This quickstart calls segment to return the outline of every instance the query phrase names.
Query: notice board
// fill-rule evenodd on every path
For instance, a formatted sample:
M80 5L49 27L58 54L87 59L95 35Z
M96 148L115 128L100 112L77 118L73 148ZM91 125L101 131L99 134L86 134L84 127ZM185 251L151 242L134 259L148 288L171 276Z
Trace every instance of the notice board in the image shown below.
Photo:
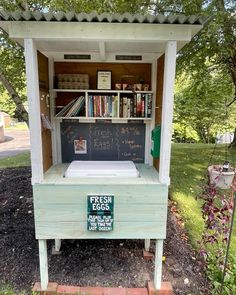
M116 161L120 161L131 160L136 163L144 163L145 159L145 123L131 123L127 124L100 122L102 123L80 123L76 120L65 120L61 122L61 142L62 162L67 163L76 160L94 160L107 161L111 160Z

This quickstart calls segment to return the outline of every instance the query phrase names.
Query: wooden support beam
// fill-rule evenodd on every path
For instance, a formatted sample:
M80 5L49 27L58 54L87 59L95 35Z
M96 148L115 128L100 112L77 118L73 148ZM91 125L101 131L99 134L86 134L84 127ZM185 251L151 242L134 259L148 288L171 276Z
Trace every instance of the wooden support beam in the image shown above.
M41 124L40 107L40 103L39 82L38 71L37 50L34 41L31 39L24 39L25 54L26 70L27 88L27 92L29 109L29 117L30 135L31 155L32 177L32 184L39 183L43 180L43 162L42 147Z
M40 274L41 286L41 290L43 291L47 290L48 284L48 267L47 250L47 240L38 240L39 244L39 251L40 269Z
M144 246L145 250L145 251L149 251L150 249L150 239L145 239L145 248Z
M159 178L160 182L169 185L170 183L169 173L170 167L171 144L172 130L173 111L174 99L174 91L175 73L176 63L177 41L168 41L165 52L164 72L163 95L162 115L161 128L161 142L160 155Z
M105 42L99 42L99 47L100 57L102 61L105 61L106 59L106 53L105 46Z
M163 240L156 240L155 260L154 280L154 286L157 290L161 289L162 273L162 265L163 247Z
M55 251L60 252L61 244L61 239L55 239Z

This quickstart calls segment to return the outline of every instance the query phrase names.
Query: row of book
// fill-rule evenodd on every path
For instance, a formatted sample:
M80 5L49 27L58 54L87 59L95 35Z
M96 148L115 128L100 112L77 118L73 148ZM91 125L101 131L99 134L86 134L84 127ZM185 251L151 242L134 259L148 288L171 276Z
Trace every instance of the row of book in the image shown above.
M89 95L88 100L88 117L118 117L118 96L112 95Z
M56 117L75 117L79 116L79 115L84 108L85 106L85 97L83 96L78 97L80 98L76 98L74 99L69 103L58 113L57 113Z
M121 97L120 100L120 117L126 118L133 117L143 117L150 118L152 115L152 94L146 94L138 93L131 97Z
M120 102L117 95L88 95L87 116L90 117L103 117L107 118L111 117L116 118L119 116L121 118L130 118L135 117L146 118L150 118L152 115L152 94L146 93L137 93L130 97L120 97ZM70 117L85 116L81 114L85 107L85 96L80 96L79 98L75 98L69 103L58 113L57 113L56 117ZM119 110L117 109L119 105Z

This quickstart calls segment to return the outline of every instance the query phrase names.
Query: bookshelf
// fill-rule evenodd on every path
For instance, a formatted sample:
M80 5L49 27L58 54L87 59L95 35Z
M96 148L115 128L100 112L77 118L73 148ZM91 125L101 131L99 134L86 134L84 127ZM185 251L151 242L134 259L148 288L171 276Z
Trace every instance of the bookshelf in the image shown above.
M86 121L93 122L97 120L110 120L116 122L120 121L137 120L143 120L148 121L152 120L153 91L143 91L121 90L107 90L85 89L53 89L54 93L72 94L77 95L77 102L82 97L84 97L84 114L78 113L70 117L71 112L68 112L66 115L62 114L61 116L61 110L65 109L67 106L71 107L76 103L76 99L72 100L64 106L56 106L57 109L61 109L55 114L55 118L60 119L77 119L86 122ZM140 102L139 106L137 105L137 101L141 101Z

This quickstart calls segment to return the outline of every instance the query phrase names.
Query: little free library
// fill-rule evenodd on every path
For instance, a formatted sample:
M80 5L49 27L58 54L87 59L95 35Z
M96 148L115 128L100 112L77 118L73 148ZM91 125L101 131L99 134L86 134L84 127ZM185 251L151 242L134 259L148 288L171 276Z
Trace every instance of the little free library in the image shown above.
M61 239L143 239L145 250L149 249L151 238L156 240L154 285L157 290L161 289L163 242L166 236L167 210L172 127L174 84L177 52L201 30L206 20L198 16L168 15L147 16L135 15L70 13L12 12L0 11L0 26L14 40L24 47L26 68L31 150L32 178L36 238L39 245L39 256L41 283L41 290L47 290L48 284L47 240L51 239L55 240L55 251L60 251Z

